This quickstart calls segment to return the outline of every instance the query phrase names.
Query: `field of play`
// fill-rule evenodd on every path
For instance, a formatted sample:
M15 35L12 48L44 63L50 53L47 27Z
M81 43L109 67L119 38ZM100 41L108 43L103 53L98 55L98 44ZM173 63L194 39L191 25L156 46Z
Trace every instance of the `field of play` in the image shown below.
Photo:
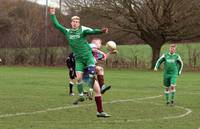
M110 91L103 95L104 106L104 110L113 116L109 118L97 118L95 102L88 100L79 104L78 106L72 104L77 96L68 96L67 77L67 73L66 69L62 67L58 68L48 67L43 68L35 67L6 67L2 66L0 69L0 129L200 129L200 100L200 82L199 73L191 72L184 72L178 79L177 85L176 106L172 107L166 105L163 97L162 78L162 72L144 71L128 70L106 69L106 83L113 85ZM77 91L75 86L75 91Z

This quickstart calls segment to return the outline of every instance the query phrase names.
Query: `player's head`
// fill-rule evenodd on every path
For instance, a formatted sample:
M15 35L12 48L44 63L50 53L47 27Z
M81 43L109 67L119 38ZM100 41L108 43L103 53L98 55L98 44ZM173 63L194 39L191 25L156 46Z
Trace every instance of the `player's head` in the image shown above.
M78 29L80 26L80 17L76 16L72 16L74 17L71 17L71 23L72 29Z
M102 45L102 40L99 38L93 38L91 42L92 43L96 45L97 49L100 49Z
M170 44L169 52L172 54L176 52L176 44Z

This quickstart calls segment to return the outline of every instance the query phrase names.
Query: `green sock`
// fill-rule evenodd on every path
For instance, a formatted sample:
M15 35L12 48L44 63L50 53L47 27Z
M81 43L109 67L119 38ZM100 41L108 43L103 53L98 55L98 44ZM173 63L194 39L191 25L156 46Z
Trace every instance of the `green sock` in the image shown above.
M78 83L77 86L77 90L78 88L79 95L83 94L83 83Z
M175 95L175 91L171 92L171 101L174 101Z
M165 92L165 97L167 102L169 102L169 92Z

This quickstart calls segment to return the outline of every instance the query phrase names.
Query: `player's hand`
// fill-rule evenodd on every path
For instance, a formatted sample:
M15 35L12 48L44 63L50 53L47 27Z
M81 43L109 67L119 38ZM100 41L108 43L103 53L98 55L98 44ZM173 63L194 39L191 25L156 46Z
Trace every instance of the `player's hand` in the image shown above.
M103 56L102 61L105 61L107 59L108 55L104 53Z
M51 14L55 14L56 9L54 7L50 7L49 10L50 15Z
M100 30L104 33L108 33L108 28L105 28L105 27Z
M181 71L177 73L179 74L177 75L181 75Z
M155 67L154 70L155 71L159 70Z

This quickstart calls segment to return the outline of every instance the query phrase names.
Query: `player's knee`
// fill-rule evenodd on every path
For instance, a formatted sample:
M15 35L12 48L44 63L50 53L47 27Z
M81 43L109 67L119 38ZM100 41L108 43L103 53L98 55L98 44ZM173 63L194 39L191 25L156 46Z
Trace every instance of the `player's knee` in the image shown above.
M77 77L77 83L82 83L82 77Z
M71 79L69 79L69 83L72 84L74 84L74 81Z
M103 67L99 66L96 66L96 70L103 70Z
M175 89L175 85L172 85L170 89L172 91L170 92L175 92L176 90Z
M169 92L169 87L166 87L165 90L167 92Z
M78 81L82 80L83 73L80 72L76 72L76 76L77 80Z
M100 71L98 66L94 69L96 70L96 74L98 74Z
M103 75L104 74L104 70L103 67L99 66L96 66L96 74L99 75Z
M99 72L103 72L104 71L103 67L100 66L99 70L101 71Z

